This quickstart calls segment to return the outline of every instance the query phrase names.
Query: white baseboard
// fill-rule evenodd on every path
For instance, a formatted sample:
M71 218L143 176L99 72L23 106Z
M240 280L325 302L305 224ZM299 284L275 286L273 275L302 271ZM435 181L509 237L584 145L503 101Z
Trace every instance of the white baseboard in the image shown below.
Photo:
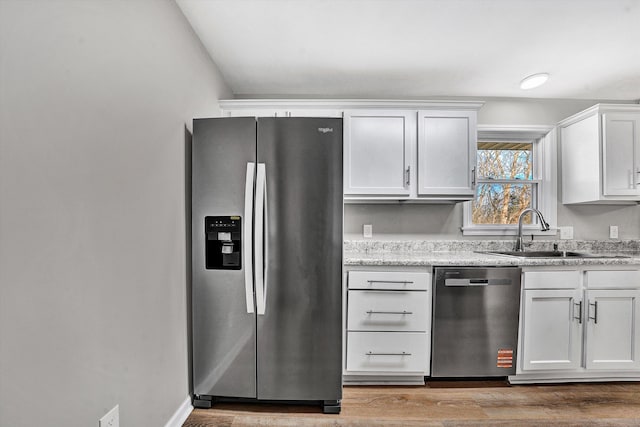
M191 397L187 395L187 397L165 425L165 427L181 427L188 417L193 410L194 409L191 403Z
M520 374L508 377L510 384L532 384L555 383L578 382L582 383L591 382L614 382L629 381L636 382L640 381L640 377L637 376L637 373L630 373L624 374L608 373L604 375L600 372L592 373L586 373L582 371L572 373L570 372L550 373L546 370L544 373Z

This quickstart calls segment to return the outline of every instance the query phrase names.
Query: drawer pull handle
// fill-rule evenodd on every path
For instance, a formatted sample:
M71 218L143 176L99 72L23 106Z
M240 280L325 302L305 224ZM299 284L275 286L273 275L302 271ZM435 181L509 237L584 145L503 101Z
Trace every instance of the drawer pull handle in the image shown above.
M404 352L404 351L400 353L376 353L369 351L365 354L368 356L411 356L411 353Z
M366 281L370 284L379 283L398 284L402 284L406 285L415 283L412 281L400 281L382 280L368 280Z
M365 312L365 313L370 315L373 314L393 314L402 315L413 314L413 312L407 311L376 311L370 310Z

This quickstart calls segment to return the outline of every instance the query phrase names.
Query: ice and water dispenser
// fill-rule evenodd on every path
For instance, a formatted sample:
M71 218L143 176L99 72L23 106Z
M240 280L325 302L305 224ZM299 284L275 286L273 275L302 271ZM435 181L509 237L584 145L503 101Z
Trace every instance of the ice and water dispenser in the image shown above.
M205 259L206 269L226 269L237 270L241 269L241 216L206 216L205 221L206 244L205 251Z

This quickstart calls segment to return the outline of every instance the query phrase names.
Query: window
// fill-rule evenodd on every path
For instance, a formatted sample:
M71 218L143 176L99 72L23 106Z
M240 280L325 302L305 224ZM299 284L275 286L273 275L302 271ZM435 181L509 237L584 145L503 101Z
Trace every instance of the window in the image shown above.
M555 227L556 219L556 173L555 138L548 128L479 128L477 154L477 176L476 195L473 201L465 203L463 231L465 235L507 235L516 234L519 215L525 209L531 207L539 209L549 224ZM529 213L523 217L525 234L550 234L541 231L536 216Z
M537 205L532 198L537 192L537 181L533 181L533 143L506 142L479 142L477 156L477 174L478 178L475 199L472 203L472 224L517 224L520 213L526 208ZM526 223L530 224L531 219L529 217Z

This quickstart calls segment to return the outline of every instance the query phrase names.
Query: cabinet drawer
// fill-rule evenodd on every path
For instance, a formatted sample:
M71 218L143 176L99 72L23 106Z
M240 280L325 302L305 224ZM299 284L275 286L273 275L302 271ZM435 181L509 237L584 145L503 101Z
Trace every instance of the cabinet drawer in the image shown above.
M529 271L524 273L524 289L575 289L579 287L580 283L580 273L577 271Z
M408 372L424 374L428 373L428 343L429 337L428 333L383 332L347 332L347 371L386 372Z
M348 296L348 319L347 328L352 331L414 331L423 332L427 331L428 293L424 291L380 291L350 290Z
M622 270L610 271L586 271L586 286L591 289L598 288L640 288L640 271L634 270Z
M350 271L348 277L348 289L369 289L392 290L427 290L430 279L430 273L408 272L372 272Z

